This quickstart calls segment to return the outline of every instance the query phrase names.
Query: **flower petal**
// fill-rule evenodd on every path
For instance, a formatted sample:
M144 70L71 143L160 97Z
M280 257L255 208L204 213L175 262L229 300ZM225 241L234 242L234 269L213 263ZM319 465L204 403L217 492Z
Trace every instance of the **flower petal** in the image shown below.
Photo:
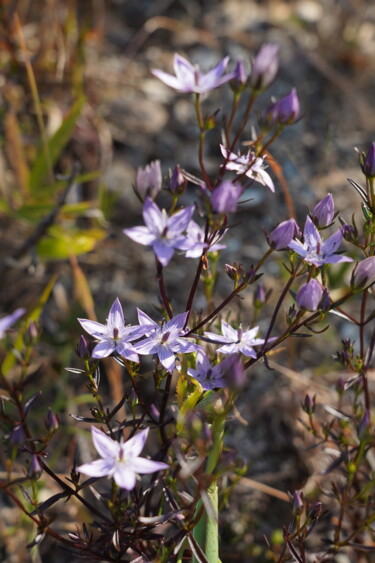
M162 266L166 267L171 259L174 253L174 248L166 244L163 239L157 240L153 243L153 249L156 256Z
M195 208L194 206L189 206L174 214L169 218L168 223L168 231L176 235L179 234L187 229L189 223L194 212Z
M304 242L308 247L309 251L317 249L318 245L321 245L322 240L317 228L309 216L307 216L305 225L304 230Z
M125 459L128 459L139 456L139 455L143 449L148 436L149 428L147 428L136 434L128 440L121 446L123 450Z
M114 460L110 459L99 459L94 461L86 463L76 468L79 472L92 477L96 477L111 476L115 469L116 464Z
M131 490L135 487L136 481L136 476L135 472L128 468L128 464L123 462L118 462L114 471L113 476L116 483L119 487L127 490Z
M169 468L169 465L163 462L155 461L146 458L138 457L130 459L127 466L137 473L146 474L151 473Z
M91 428L92 438L94 445L100 456L104 459L116 459L118 456L120 448L120 444L105 434L105 433L93 426Z
M77 318L78 321L87 333L94 337L99 338L103 335L108 333L108 329L107 326L95 321L90 321L92 320Z
M98 343L95 347L92 353L92 357L95 358L102 358L110 356L116 349L116 345L114 340L112 339L107 339Z
M113 335L113 329L117 328L118 329L123 329L125 321L122 307L118 297L116 298L109 312L109 317L108 315L107 323L108 329L111 335Z
M164 345L165 346L160 346L160 347L157 353L160 361L164 368L171 373L173 372L175 365L175 356L172 350L168 347Z
M154 242L156 238L155 234L151 233L147 227L143 226L137 226L129 228L123 230L124 234L136 242L143 245L150 245Z

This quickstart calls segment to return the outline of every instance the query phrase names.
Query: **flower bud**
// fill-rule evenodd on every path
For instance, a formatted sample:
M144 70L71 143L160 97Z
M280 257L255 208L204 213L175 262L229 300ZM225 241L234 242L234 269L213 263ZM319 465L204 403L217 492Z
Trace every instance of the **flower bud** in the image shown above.
M295 236L300 236L300 230L294 219L290 219L281 223L268 235L266 235L268 243L274 250L281 250L286 249Z
M247 84L248 79L248 75L246 71L244 63L241 57L237 62L234 71L234 77L230 83L232 88L236 92L240 92L244 90Z
M32 457L28 470L28 475L30 479L38 479L40 476L42 472L42 468L39 462L37 455L33 454Z
M334 216L334 203L332 195L329 194L319 202L314 208L311 214L311 217L313 221L318 228L322 228L327 226L331 224L333 220Z
M358 436L360 440L361 440L369 436L370 432L369 433L371 423L371 419L369 410L366 409L361 420L359 424L358 431Z
M304 509L303 494L302 492L294 491L293 496L292 507L293 513L296 517L296 515L301 515Z
M262 90L268 87L274 79L277 73L279 65L279 59L278 55L279 49L278 45L271 43L265 43L260 49L253 62L250 77L250 84L254 90Z
M14 446L16 445L20 445L24 443L26 437L24 429L22 425L18 425L13 428L11 432L9 437L9 441L10 445Z
M48 409L46 425L47 429L50 433L52 433L56 432L59 427L59 423L56 415L52 412L51 408Z
M341 226L341 231L344 239L349 242L354 243L358 242L359 236L358 229L354 226L346 224L345 224Z
M370 256L357 264L352 274L351 281L351 287L353 290L360 291L371 286L375 281L375 256Z
M322 298L323 290L320 284L316 279L312 279L300 288L297 294L296 299L297 304L298 308L308 311L316 311Z
M225 264L225 271L229 278L234 281L238 281L239 276L238 275L238 271L236 267L236 263L234 266L228 265L230 264Z
M255 308L259 308L266 302L266 298L267 298L265 289L263 284L258 284L256 289L254 293L253 301L254 305Z
M162 177L160 161L158 160L152 162L144 168L138 168L135 187L136 191L142 200L143 201L148 197L154 200L157 196L161 190L162 186Z
M35 322L30 322L30 323L27 328L24 335L24 342L26 346L31 346L35 345L38 341L39 336L38 331L37 324L36 326Z
M263 121L264 127L280 126L289 125L294 123L298 120L300 113L300 105L296 90L294 87L288 95L272 104L267 110Z
M315 395L312 399L311 396L308 394L306 394L304 401L302 405L302 408L306 414L313 414L315 409Z
M371 178L375 177L375 142L373 142L363 161L362 166L362 170L364 174L367 178Z
M91 355L88 343L86 339L82 334L76 347L76 352L79 358L83 359L84 360L88 360L91 356Z
M332 304L331 299L327 288L323 288L323 293L320 305L322 312L327 312L330 310L331 302Z
M211 202L213 211L217 213L227 213L234 212L237 207L238 200L242 193L242 188L241 186L230 181L223 181L218 187L213 190L211 197Z
M168 186L171 193L174 194L182 194L185 190L187 182L183 174L182 174L180 166L176 165L172 172L170 172L170 177Z

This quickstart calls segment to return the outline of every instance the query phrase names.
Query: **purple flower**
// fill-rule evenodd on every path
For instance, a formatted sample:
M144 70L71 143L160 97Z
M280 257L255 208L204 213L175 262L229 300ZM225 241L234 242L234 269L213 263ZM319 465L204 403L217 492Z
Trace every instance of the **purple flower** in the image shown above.
M364 159L362 166L363 173L364 173L366 177L371 178L375 176L375 142L373 142L365 158Z
M186 252L185 256L188 258L199 258L202 254L203 250L207 249L207 252L215 252L226 248L226 245L219 244L219 241L224 237L225 231L216 237L214 243L205 242L205 234L204 229L199 226L194 220L191 220L188 226L187 232L187 236L189 241L188 246L192 248Z
M0 319L0 339L4 337L5 333L5 331L9 328L24 314L25 310L24 308L18 308L12 313Z
M146 338L134 344L136 350L140 355L156 354L164 368L171 373L174 371L176 359L174 354L178 353L187 353L194 352L200 349L200 346L189 342L182 336L186 333L184 329L188 312L183 313L160 325L152 320L147 314L138 309L138 316L139 322L147 331Z
M169 466L162 462L153 461L146 458L139 457L146 441L149 429L148 428L140 432L125 442L122 440L118 442L114 440L93 426L91 428L93 442L97 451L102 458L82 465L76 470L91 477L102 477L104 476L113 477L118 486L127 490L131 490L135 487L137 474L142 474L151 473L168 468Z
M312 212L311 217L314 222L318 228L322 228L327 226L331 224L333 220L334 216L334 203L332 195L328 194L327 196L317 203Z
M152 246L155 254L161 265L164 267L168 264L173 255L175 249L180 249L185 250L189 249L189 242L185 233L194 211L194 206L190 206L181 210L169 217L165 209L161 210L150 198L147 198L143 207L143 216L146 226L140 226L124 229L123 233L133 240L141 244ZM192 245L190 240L190 247Z
M356 290L360 291L372 285L375 281L375 256L371 256L366 258L357 264L353 272L351 282L351 287Z
M162 186L162 174L161 169L160 162L161 161L157 160L152 162L144 168L138 168L136 180L136 190L143 202L147 196L154 200L157 196L161 190Z
M349 257L338 255L337 251L341 243L343 236L341 230L337 231L325 241L323 242L317 228L312 221L310 217L307 217L304 229L304 242L297 240L290 241L289 248L304 258L307 263L319 267L325 264L348 262L353 261Z
M289 94L283 98L277 101L268 108L264 120L265 125L270 126L278 125L281 126L292 124L298 120L300 113L300 105L296 90L294 87Z
M257 326L251 329L244 331L241 326L237 330L224 321L222 321L221 326L222 336L211 332L205 332L204 335L211 341L218 343L222 343L225 344L216 350L224 354L236 354L241 353L248 357L254 358L258 357L253 347L264 344L265 341L256 337L259 331L259 327Z
M242 194L243 188L239 184L235 184L230 181L224 181L217 187L213 190L211 197L211 202L213 211L217 213L228 213L236 211L238 200Z
M233 170L237 172L237 174L243 174L269 188L273 193L275 189L272 179L269 174L264 169L264 159L260 157L256 157L254 153L250 151L245 155L237 155L233 153L223 145L220 145L221 151L227 162L225 166L227 170Z
M273 81L277 73L279 65L278 53L279 51L279 46L271 43L265 43L260 49L253 62L250 77L250 85L256 90L261 90L267 88Z
M175 76L160 70L152 70L152 74L169 86L181 92L203 94L218 87L232 79L235 73L224 74L230 57L224 58L217 66L205 74L200 73L199 67L194 66L182 56L174 54L174 66Z
M316 311L322 298L323 294L323 290L320 283L316 279L312 279L301 287L298 292L296 297L296 301L299 309L303 309L307 311Z
M287 248L295 236L300 236L301 232L295 220L294 219L290 219L279 224L270 234L266 235L269 245L275 250L279 251Z
M246 87L248 80L248 74L246 71L244 63L241 57L237 62L233 74L233 78L231 84L232 88L237 92L241 92Z
M223 376L223 372L225 368L225 360L215 365L210 362L206 354L202 349L197 352L196 363L196 369L188 368L187 373L194 378L200 383L204 390L208 390L212 389L225 387L226 383Z
M139 362L139 358L133 347L129 341L137 340L146 333L146 329L142 326L125 326L125 321L122 307L118 298L116 298L109 312L106 325L86 319L77 319L86 332L100 342L95 347L92 354L92 358L102 358L110 356L114 352L125 358L135 362Z

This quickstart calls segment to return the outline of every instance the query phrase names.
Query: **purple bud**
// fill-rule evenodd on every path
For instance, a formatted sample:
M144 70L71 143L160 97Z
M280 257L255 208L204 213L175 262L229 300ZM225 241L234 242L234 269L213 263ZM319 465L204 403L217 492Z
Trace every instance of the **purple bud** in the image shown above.
M332 304L328 289L324 287L323 292L322 298L321 300L320 307L323 312L327 312L330 310L331 302Z
M39 334L38 333L38 329L35 323L36 322L31 322L28 326L25 332L24 337L24 341L26 346L31 346L35 345L38 341Z
M312 279L300 288L297 294L296 299L297 305L299 309L303 309L309 311L316 311L322 298L323 290L320 284L316 279Z
M302 491L300 494L298 491L294 491L293 496L292 506L293 514L296 515L301 515L304 508L303 495Z
M366 177L370 178L375 177L375 142L373 142L363 162L362 166L362 170Z
M314 208L311 214L312 219L318 228L322 228L327 226L331 224L333 220L334 216L334 203L332 195L329 194L319 202Z
M228 264L225 264L225 271L229 278L233 280L233 281L237 281L239 276L238 277L238 273L237 268Z
M39 462L38 457L34 454L33 454L28 470L28 475L30 479L38 479L40 476L42 472L42 468Z
M290 219L281 223L267 236L268 244L275 250L281 250L286 249L295 236L300 236L300 230L294 219Z
M170 177L168 186L171 193L174 194L180 194L184 192L187 182L183 174L179 165L176 165L172 172L170 172Z
M360 291L372 285L375 281L375 256L370 256L357 264L352 274L351 281L351 287L353 290Z
M290 93L270 106L267 110L263 121L265 126L281 126L293 124L298 120L300 113L300 105L296 90L294 87Z
M359 236L357 228L354 226L346 224L345 224L341 226L341 231L344 239L349 242L356 243L358 240Z
M157 420L159 420L160 416L160 412L154 403L151 403L150 406L150 412L153 417Z
M242 193L242 188L241 186L230 181L223 181L218 187L213 190L211 197L211 202L213 211L217 213L227 213L234 212L237 206L238 200Z
M304 401L302 405L303 410L308 414L313 414L313 413L315 409L315 395L312 399L311 396L308 394L306 394Z
M84 360L88 360L91 356L90 349L89 351L89 346L86 339L82 334L76 347L76 352L79 358L80 358Z
M161 190L162 186L162 176L160 162L161 161L157 160L152 162L144 168L138 168L136 180L136 191L142 200L143 201L148 197L154 200L157 196Z
M265 43L260 49L253 62L250 77L250 83L254 90L261 90L267 88L273 81L277 73L279 65L279 57L278 59L279 46L271 43Z
M258 285L254 293L254 299L253 297L254 307L259 308L266 302L266 292L263 284L258 284Z
M26 436L25 437L25 432L22 425L19 425L14 427L10 434L9 438L9 442L12 446L15 445L20 445L24 443Z
M52 433L56 432L59 427L59 423L57 417L52 411L50 408L48 409L46 425L47 429L50 433Z
M248 79L248 74L246 71L244 63L242 57L237 61L234 73L234 77L231 82L231 85L234 91L240 92L246 87Z

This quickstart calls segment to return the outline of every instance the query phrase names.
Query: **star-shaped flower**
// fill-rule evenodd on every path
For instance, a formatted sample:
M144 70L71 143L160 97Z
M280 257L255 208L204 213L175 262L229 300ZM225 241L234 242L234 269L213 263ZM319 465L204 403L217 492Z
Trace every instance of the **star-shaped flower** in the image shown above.
M131 490L135 487L137 474L142 474L151 473L168 468L169 466L162 462L153 461L146 458L139 457L146 441L149 429L148 428L140 432L125 442L122 440L118 442L112 439L101 431L92 426L91 429L93 442L96 449L102 459L89 462L77 467L78 471L91 477L102 477L104 476L113 477L118 486L127 490Z
M255 338L260 330L258 326L244 331L241 325L237 330L224 321L222 321L221 326L222 336L211 332L205 332L204 335L211 341L217 343L221 343L225 344L216 350L224 354L236 354L241 353L248 357L254 358L258 357L253 347L264 344L264 339Z
M289 243L289 248L304 258L306 263L319 267L325 264L348 262L352 262L351 258L337 254L337 251L341 243L343 237L342 232L340 229L330 236L326 241L322 241L319 231L309 216L308 216L305 224L303 236L305 241L294 240Z
M255 153L250 151L246 154L238 155L232 152L223 145L220 145L222 154L227 161L226 165L226 169L235 171L239 174L243 174L269 188L273 193L275 190L275 186L269 174L264 169L264 159L260 157L256 157Z
M224 58L221 62L206 74L201 73L198 67L192 65L188 60L177 54L174 54L174 66L175 76L167 73L161 70L153 69L151 73L169 86L180 92L187 93L192 93L203 94L218 87L232 79L235 73L230 73L223 75L226 69L230 57Z
M144 326L125 326L125 320L122 307L118 298L116 298L109 312L107 323L105 325L98 322L85 319L77 319L86 332L99 341L95 347L92 354L92 358L103 358L109 356L115 352L125 358L135 362L139 362L139 358L130 342L138 339L146 333Z
M145 245L151 245L157 258L163 267L167 265L172 257L175 249L179 249L186 250L194 247L194 243L188 239L185 233L194 211L194 206L190 206L182 209L169 217L165 209L161 210L150 198L147 198L143 207L143 217L146 226L139 226L126 229L122 232L136 242Z
M205 242L205 233L203 229L193 220L191 220L188 226L187 233L190 249L186 252L185 256L189 258L196 258L201 256L204 249L209 249L208 252L215 252L226 248L226 245L219 244L219 242L224 236L226 231L218 233L214 238L214 239L211 243Z
M0 339L4 337L5 333L5 331L9 328L24 314L25 310L24 308L18 308L12 313L0 319Z
M222 361L214 365L209 360L206 354L203 350L198 350L196 358L196 369L188 368L187 373L192 377L198 381L204 390L208 390L226 387L228 385L230 377L229 372L233 370L234 364L233 360L234 358L232 354Z
M180 314L165 322L160 325L152 320L148 315L140 310L138 310L138 317L140 325L144 326L148 333L144 339L134 344L134 347L140 355L156 354L164 368L172 374L176 361L175 353L187 353L194 352L200 349L200 346L186 340L183 336L185 332L184 328L188 312Z

